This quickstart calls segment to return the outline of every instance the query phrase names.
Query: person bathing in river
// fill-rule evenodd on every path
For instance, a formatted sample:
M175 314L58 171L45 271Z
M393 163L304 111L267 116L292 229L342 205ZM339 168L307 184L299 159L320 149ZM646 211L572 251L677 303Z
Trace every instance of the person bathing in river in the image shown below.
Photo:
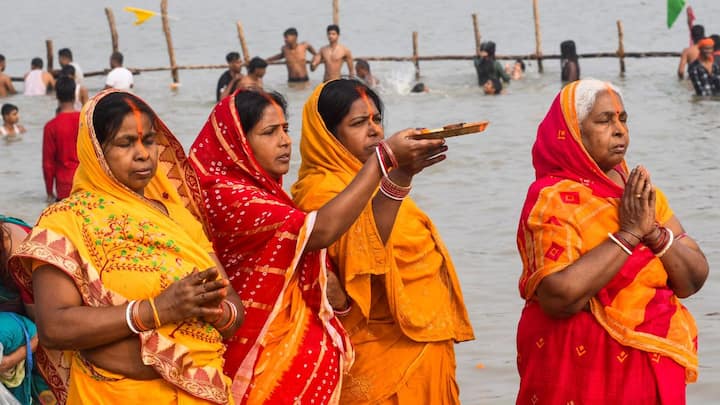
M347 65L349 77L355 76L352 55L349 49L343 45L339 43L340 28L335 24L327 26L327 36L329 44L321 48L319 52L314 57L311 66L311 71L314 71L320 63L324 63L325 71L323 81L327 81L337 79L341 77L342 65L344 61Z
M685 75L686 69L692 63L700 57L700 49L698 44L705 36L705 30L703 25L693 25L690 33L693 44L682 51L678 67L677 74L679 79L683 79Z
M269 63L285 59L288 75L288 83L301 83L308 82L309 80L306 62L306 56L308 52L314 57L317 53L310 43L304 42L298 43L298 33L297 29L291 27L286 30L283 35L285 44L281 48L280 53L265 59Z

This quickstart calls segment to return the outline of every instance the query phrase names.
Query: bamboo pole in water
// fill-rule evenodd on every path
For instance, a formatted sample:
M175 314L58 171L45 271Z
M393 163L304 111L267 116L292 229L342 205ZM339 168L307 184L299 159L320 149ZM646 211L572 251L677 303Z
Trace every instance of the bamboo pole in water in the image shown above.
M481 40L481 35L479 29L477 17L477 14L473 13L472 16L474 31L475 39L476 51L476 55L480 56Z
M339 25L339 0L333 0L332 4L333 10L333 24L338 25Z
M244 62L246 66L249 64L250 55L249 52L244 34L243 26L242 25L240 21L238 20L236 24L239 39L243 55Z
M539 16L539 11L538 0L533 0L534 28L535 26L536 51L536 57L538 65L538 69L539 73L543 73L544 69L543 68L542 59L541 36Z
M171 85L172 88L176 88L179 82L179 78L171 35L167 10L168 6L167 0L161 0L161 14L163 30L166 38L167 45L170 63L171 73L172 78L173 82Z
M47 39L46 42L46 47L47 67L47 71L52 73L54 61L53 42L51 39Z
M118 35L113 11L110 7L106 7L105 10L111 34L112 52L119 52Z
M412 34L413 56L413 61L415 68L415 76L416 80L419 79L420 75L419 59L418 50L418 34L415 30Z
M618 38L618 50L617 52L619 60L620 66L620 76L624 76L626 70L624 56L625 58L624 43L623 44L624 37L623 26L621 20L617 20Z

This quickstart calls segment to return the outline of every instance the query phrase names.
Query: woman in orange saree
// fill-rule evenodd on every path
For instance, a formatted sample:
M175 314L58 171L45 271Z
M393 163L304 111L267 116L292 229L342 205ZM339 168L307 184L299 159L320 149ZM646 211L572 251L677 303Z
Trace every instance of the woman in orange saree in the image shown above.
M233 378L233 395L237 403L262 404L338 404L342 377L353 362L353 352L346 333L333 311L347 308L346 295L341 291L334 273L327 268L325 247L334 241L352 223L381 180L378 161L369 161L353 184L334 201L309 214L300 210L282 188L282 176L288 171L291 152L291 140L287 132L284 100L276 94L241 89L218 103L191 148L190 159L199 177L208 217L208 225L214 246L247 310L245 323L227 343L225 373ZM442 152L441 142L416 141L394 136L388 143L403 164L412 159L425 160L428 156ZM410 154L411 146L418 149Z
M708 274L708 264L699 247L686 233L671 209L664 194L652 184L648 171L641 165L629 172L624 159L629 141L627 119L619 90L610 84L591 79L572 82L559 93L539 127L532 154L537 180L530 186L520 219L516 243L524 266L519 285L521 297L526 300L517 331L518 369L521 378L517 404L685 404L685 385L697 378L697 332L694 319L680 301L700 289Z
M223 335L231 336L242 321L243 307L219 265L199 220L197 180L189 167L181 146L157 115L139 98L129 93L110 90L100 93L87 103L82 111L78 141L79 166L75 176L72 195L46 209L28 238L17 250L11 260L26 270L18 275L22 286L33 293L40 343L36 358L60 403L77 404L101 403L106 404L144 403L161 404L231 404L230 380L223 375Z
M454 266L448 252L431 220L410 198L388 199L382 187L372 200L366 203L358 219L328 250L330 258L338 266L342 283L353 303L351 311L343 320L356 352L356 360L343 386L342 404L459 404L455 372L454 343L474 339ZM302 209L313 210L331 200L351 181L361 167L373 158L368 146L383 140L382 104L376 93L357 81L340 79L318 86L304 107L301 146L302 162L297 183L292 188L294 199ZM420 171L401 167L389 173L390 180L407 187L412 176ZM339 110L326 115L323 106Z

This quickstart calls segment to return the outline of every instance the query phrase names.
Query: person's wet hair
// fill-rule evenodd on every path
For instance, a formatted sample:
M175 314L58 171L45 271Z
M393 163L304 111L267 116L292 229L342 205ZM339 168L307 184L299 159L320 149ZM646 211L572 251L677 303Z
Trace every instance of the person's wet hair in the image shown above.
M720 35L716 34L714 34L709 37L712 38L714 42L714 51L720 51Z
M34 68L38 68L42 69L43 67L43 61L41 58L37 57L36 57L31 60L31 67Z
M259 57L253 57L250 61L247 68L248 69L248 73L252 73L256 70L260 68L265 68L268 66L267 62L263 59Z
M374 102L381 117L383 114L383 104L378 94L365 84L357 80L351 79L339 79L326 84L320 94L318 102L318 111L326 127L333 135L337 137L337 128L342 120L348 113L353 103L365 95Z
M292 27L284 31L283 36L285 36L285 37L293 35L294 36L298 36L298 32L296 28Z
M135 108L141 112L147 114L150 118L151 122L156 122L156 116L150 107L140 99L130 93L120 92L112 92L101 99L96 106L93 113L93 126L97 140L103 147L112 140L121 126L127 114L133 113Z
M502 82L497 78L491 78L489 80L493 87L494 91L493 95L498 95L502 92L503 86Z
M0 115L5 116L13 112L14 111L19 111L18 107L14 104L6 103L7 104L3 104L0 110Z
M340 30L339 26L335 24L332 24L327 26L326 32L335 31L338 35L340 34Z
M58 51L58 56L67 58L72 61L73 58L71 50L68 48L63 48Z
M423 82L419 82L415 84L411 90L412 93L420 93L425 92L426 88Z
M516 59L515 62L516 64L520 64L521 70L523 72L525 72L526 68L526 66L523 60L519 59Z
M490 59L495 59L496 45L493 41L487 41L481 44L481 50L485 51Z
M560 46L561 52L561 59L568 59L576 61L578 57L576 51L576 46L574 40L568 40L561 42Z
M60 76L73 77L75 76L76 72L76 71L73 65L68 64L64 66L63 66L60 72Z
M114 61L120 65L122 65L124 60L124 57L122 53L118 52L113 52L111 55L111 60Z
M245 135L251 131L260 120L267 106L275 104L286 114L287 108L287 103L283 96L276 92L266 92L259 90L244 90L239 92L235 96L235 106L239 116L241 126Z
M691 29L691 37L693 41L693 43L697 43L705 37L705 31L704 26L700 25L693 25Z
M240 54L237 52L229 52L226 56L226 62L229 63L236 61L240 59Z
M5 62L5 60L6 60L4 55L2 54L0 54L0 62Z
M364 69L368 71L369 72L370 71L370 67L369 64L366 60L362 59L356 59L356 70L359 69Z
M76 85L75 81L71 78L67 76L60 76L56 81L55 87L56 97L59 102L73 102L75 98L75 93Z

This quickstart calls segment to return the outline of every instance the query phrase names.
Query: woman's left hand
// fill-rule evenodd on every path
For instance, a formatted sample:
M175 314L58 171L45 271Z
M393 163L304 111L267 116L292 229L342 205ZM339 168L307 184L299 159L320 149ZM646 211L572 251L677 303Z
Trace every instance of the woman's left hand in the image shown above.
M330 303L334 310L339 311L346 309L349 305L348 298L342 287L340 282L336 275L333 272L329 271L327 273L327 296Z

